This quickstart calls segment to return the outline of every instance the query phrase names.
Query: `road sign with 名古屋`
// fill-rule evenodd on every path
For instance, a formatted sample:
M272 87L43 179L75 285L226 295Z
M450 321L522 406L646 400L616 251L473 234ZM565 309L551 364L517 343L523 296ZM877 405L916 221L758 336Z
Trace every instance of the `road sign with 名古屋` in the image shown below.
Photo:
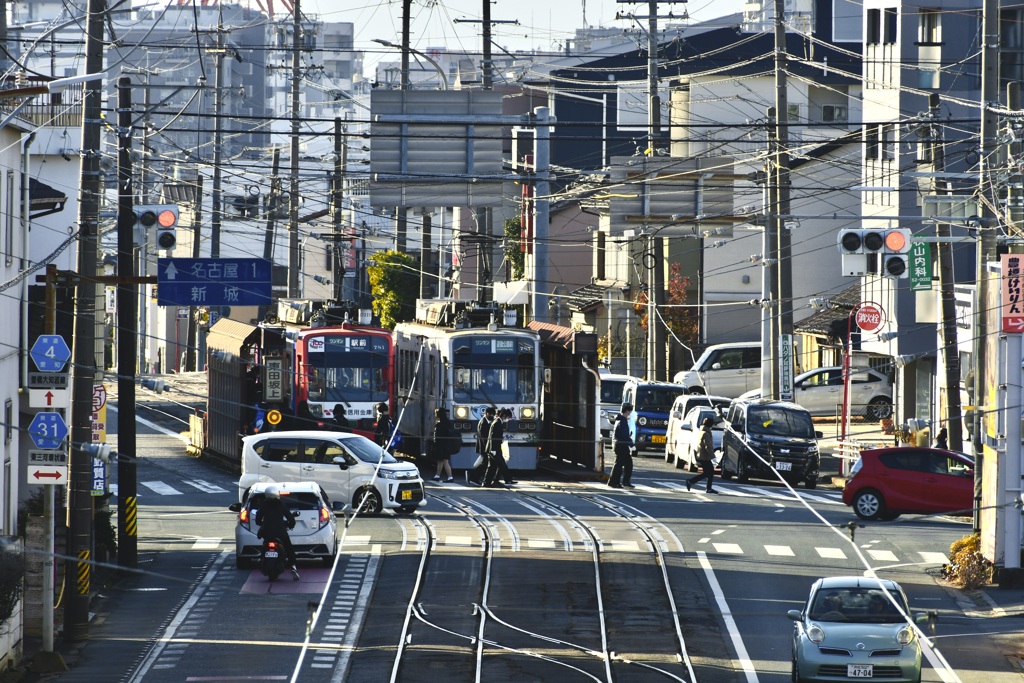
M272 266L270 260L247 258L159 258L158 263L158 306L253 306L271 303L271 278Z
M58 335L40 335L34 343L30 351L30 355L40 372L61 372L71 356L71 351L64 339Z
M52 412L40 412L35 415L28 428L30 437L37 448L51 450L59 449L68 434L68 427L60 413Z

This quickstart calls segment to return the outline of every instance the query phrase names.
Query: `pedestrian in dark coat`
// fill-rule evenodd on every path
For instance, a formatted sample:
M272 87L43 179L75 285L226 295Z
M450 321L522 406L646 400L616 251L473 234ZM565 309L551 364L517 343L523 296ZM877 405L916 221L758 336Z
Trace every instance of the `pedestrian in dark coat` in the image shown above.
M374 441L382 447L386 447L391 439L394 431L394 426L386 403L379 403L377 406L377 420L375 430Z
M480 456L480 465L473 468L472 473L468 471L466 472L467 481L482 486L489 460L487 453L487 443L491 425L496 418L496 408L492 406L487 406L482 417L478 422L476 430L476 451Z
M698 450L696 459L701 469L701 473L686 480L687 491L690 491L693 485L702 479L707 478L706 493L718 493L712 487L714 471L714 444L711 430L715 421L710 417L703 420L699 434Z
M630 430L630 416L633 411L633 404L624 403L616 420L613 436L616 459L607 484L613 488L635 488L631 483L631 478L633 467L633 458L632 454L635 447Z
M437 463L437 470L433 480L440 481L444 472L447 476L445 482L454 482L450 462L450 457L447 447L447 441L451 436L454 429L450 420L447 409L438 407L435 411L435 421L431 443L432 454Z
M512 415L511 410L504 408L498 412L498 418L491 424L487 443L488 465L482 485L490 487L498 487L497 479L502 479L507 486L515 483L512 479L501 448L504 438L504 426L510 420Z
M935 440L933 448L948 449L948 435L946 427L942 427L939 431Z

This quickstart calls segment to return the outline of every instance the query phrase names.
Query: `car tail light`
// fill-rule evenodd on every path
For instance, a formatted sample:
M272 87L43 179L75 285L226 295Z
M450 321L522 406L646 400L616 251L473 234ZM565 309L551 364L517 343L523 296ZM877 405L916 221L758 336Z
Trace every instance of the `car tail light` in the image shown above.
M324 526L329 523L330 517L330 512L325 506L321 506L319 510L319 525L321 529Z
M250 527L250 523L251 513L248 508L242 508L239 513L238 517L239 519L239 523L247 529L251 528Z
M896 638L900 645L905 646L909 645L914 639L914 630L908 626L901 629L897 634Z

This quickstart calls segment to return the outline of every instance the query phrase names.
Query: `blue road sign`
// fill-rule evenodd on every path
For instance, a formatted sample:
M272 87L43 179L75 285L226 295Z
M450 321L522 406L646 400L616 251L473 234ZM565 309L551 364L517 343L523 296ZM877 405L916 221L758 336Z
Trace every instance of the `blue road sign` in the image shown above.
M52 412L40 412L35 415L28 428L29 434L36 447L40 449L58 449L68 435L68 427L60 413Z
M229 306L270 304L272 263L265 259L237 258L199 259L185 258L158 258L158 306Z
M30 355L40 372L61 372L70 358L71 352L64 339L58 335L40 335L36 340L30 351Z

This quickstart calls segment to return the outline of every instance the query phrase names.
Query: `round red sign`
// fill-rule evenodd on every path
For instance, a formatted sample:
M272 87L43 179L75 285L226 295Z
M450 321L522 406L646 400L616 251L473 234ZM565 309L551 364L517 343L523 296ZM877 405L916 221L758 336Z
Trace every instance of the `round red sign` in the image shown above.
M862 330L869 333L874 332L881 328L885 322L884 312L880 307L873 305L863 305L856 311L855 321L858 327Z

